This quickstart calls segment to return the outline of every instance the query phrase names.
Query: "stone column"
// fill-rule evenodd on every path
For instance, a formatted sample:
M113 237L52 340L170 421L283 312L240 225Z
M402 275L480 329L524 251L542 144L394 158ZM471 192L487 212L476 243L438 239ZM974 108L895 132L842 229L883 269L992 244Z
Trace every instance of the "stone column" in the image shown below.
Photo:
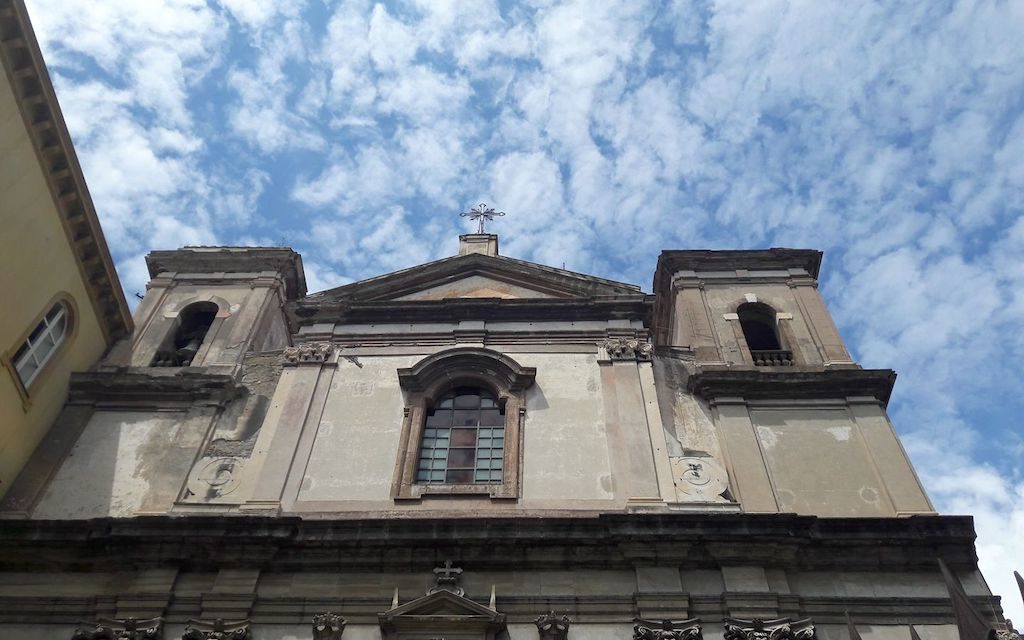
M283 355L285 366L256 444L251 461L247 467L247 480L254 486L249 499L240 507L244 510L279 512L286 483L292 473L300 440L304 432L317 430L337 365L334 347L326 343L310 343L286 349Z
M934 514L935 512L894 430L878 400L872 396L862 398L848 398L850 409L867 450L885 489L889 496L897 515L924 514Z
M674 306L671 342L673 345L688 347L693 350L698 361L704 364L722 363L721 348L714 330L703 288L703 284L692 271L683 271L676 274L672 282L672 289L674 297Z
M789 283L801 313L807 323L810 333L826 367L838 365L851 365L855 364L846 348L835 324L816 286L816 281L809 277L791 279Z
M741 398L717 398L712 405L729 476L736 501L740 503L744 512L758 512L775 513L779 511L760 445L757 439L746 402Z

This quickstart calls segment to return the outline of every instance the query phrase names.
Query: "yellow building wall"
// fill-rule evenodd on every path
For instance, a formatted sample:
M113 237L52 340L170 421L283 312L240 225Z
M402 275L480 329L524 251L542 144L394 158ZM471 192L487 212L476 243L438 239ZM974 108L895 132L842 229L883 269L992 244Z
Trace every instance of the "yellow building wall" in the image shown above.
M6 366L23 338L58 295L64 293L71 299L76 312L70 334L61 350L31 385L27 402L21 395L11 366L0 367L0 497L4 494L59 413L66 398L70 371L89 369L105 351L105 340L80 271L17 104L6 74L0 71L0 351Z

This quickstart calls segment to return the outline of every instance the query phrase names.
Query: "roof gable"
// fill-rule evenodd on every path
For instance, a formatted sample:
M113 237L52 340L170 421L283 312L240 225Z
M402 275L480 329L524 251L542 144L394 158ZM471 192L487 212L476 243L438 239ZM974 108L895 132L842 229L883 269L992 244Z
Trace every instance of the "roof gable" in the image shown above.
M308 297L307 300L338 301L394 301L438 300L450 298L559 298L564 299L642 293L638 286L604 279L501 256L472 254L448 258L335 288Z

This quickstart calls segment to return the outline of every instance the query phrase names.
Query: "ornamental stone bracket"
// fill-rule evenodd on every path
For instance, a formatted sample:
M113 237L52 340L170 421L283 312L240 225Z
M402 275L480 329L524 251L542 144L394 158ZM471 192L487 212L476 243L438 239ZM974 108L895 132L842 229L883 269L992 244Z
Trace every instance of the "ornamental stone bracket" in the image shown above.
M285 348L282 353L281 360L283 366L297 366L303 364L322 364L330 362L335 351L334 347L331 343L321 342L312 342Z
M312 626L313 640L340 640L344 631L347 621L339 614L328 612L313 615Z
M539 617L534 620L537 627L539 635L539 640L566 640L571 623L570 618L566 615L558 616L552 611Z
M599 345L607 355L607 359L614 361L649 361L653 353L653 346L648 341L637 338L621 338L608 338L599 343Z
M190 619L181 640L251 640L252 636L249 619L230 621L218 618L212 622Z
M700 618L694 618L678 621L667 620L657 621L644 620L639 618L634 620L634 629L633 640L703 640L701 622Z
M766 620L756 618L748 620L727 617L723 619L724 627L723 640L817 640L815 629L810 618L794 621L789 618Z
M146 619L138 619L131 617L124 619L101 618L93 624L82 623L82 626L73 633L72 640L160 640L163 636L162 631L163 619L159 617Z

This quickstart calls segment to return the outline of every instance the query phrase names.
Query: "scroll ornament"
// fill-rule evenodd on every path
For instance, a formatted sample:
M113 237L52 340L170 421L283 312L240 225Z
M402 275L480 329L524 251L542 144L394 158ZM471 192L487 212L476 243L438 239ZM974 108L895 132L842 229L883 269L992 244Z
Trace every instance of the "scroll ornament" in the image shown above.
M633 640L702 640L702 629L699 618L692 618L687 620L677 621L668 620L654 621L639 619L635 619Z
M219 618L211 622L190 619L181 640L248 640L252 638L249 619L228 621Z
M727 617L723 620L724 624L723 640L817 640L815 629L810 619L804 619L796 621L786 618L768 620L758 619L745 620Z
M129 617L124 619L99 618L94 625L85 623L72 635L72 640L159 640L162 636L162 629L163 619L159 617L144 619Z

